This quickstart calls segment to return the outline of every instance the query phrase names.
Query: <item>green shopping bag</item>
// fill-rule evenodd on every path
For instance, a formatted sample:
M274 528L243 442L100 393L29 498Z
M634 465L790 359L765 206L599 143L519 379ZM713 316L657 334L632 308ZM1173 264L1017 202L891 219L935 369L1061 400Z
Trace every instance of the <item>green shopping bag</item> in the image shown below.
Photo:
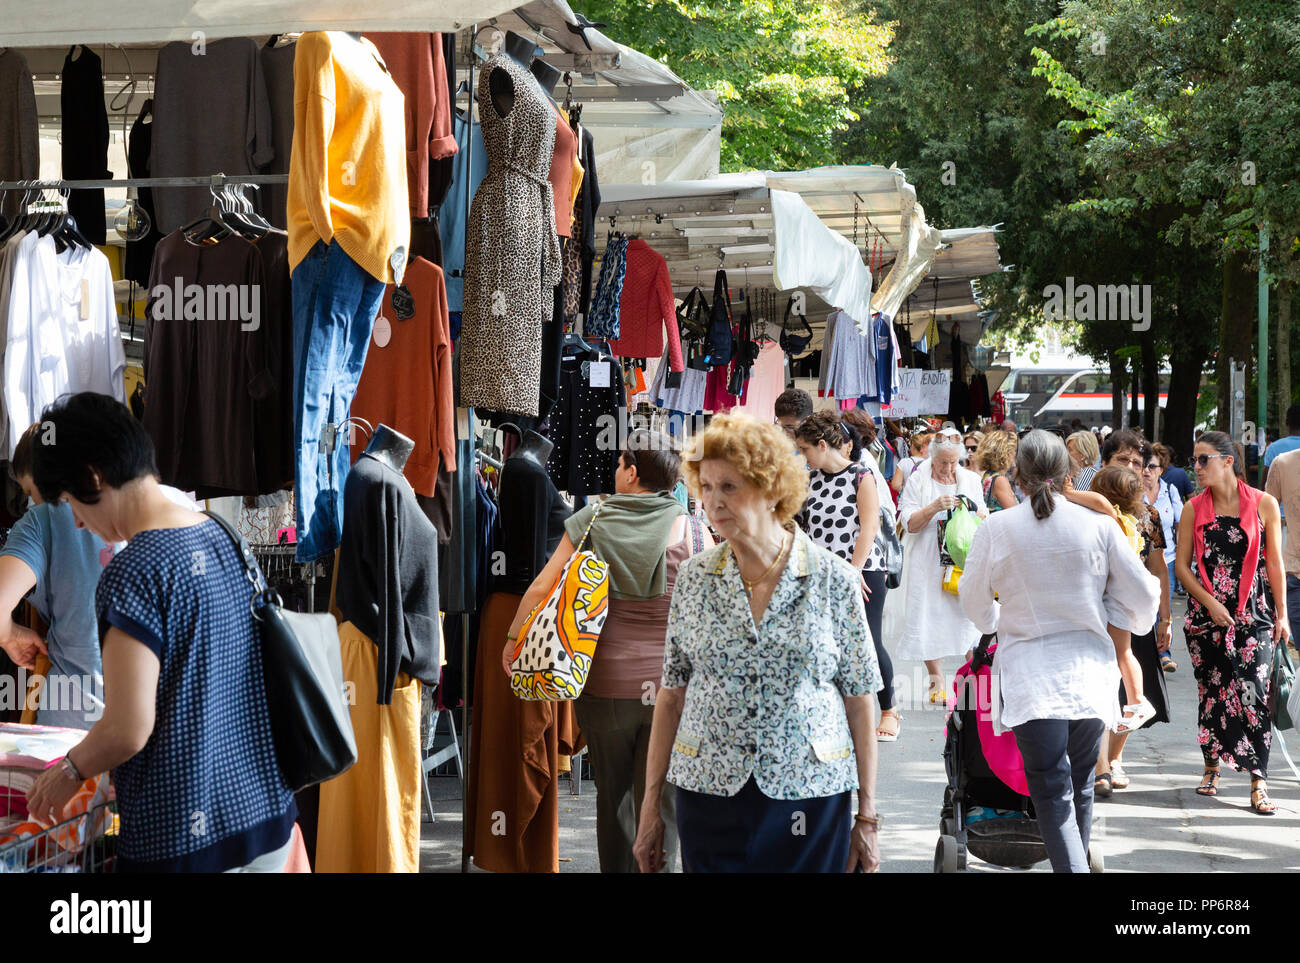
M960 569L964 569L968 553L980 521L970 500L960 495L959 503L950 513L945 526L943 546L953 565Z

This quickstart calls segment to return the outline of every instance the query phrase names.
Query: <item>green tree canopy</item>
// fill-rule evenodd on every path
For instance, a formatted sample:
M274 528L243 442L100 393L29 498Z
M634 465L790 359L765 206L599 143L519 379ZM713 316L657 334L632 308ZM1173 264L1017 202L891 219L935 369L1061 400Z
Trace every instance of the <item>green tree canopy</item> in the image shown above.
M859 116L849 93L868 78L885 73L893 25L880 22L865 5L839 0L767 0L763 2L677 2L673 0L591 0L571 5L592 20L609 24L611 36L666 64L695 89L716 91L725 112L720 169L725 172L759 169L794 170L838 162L838 136Z

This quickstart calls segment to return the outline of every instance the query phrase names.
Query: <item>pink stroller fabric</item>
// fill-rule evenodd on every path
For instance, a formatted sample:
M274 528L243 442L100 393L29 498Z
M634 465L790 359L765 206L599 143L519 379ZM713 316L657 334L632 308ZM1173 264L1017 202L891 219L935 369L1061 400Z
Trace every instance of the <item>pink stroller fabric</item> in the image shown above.
M1023 761L1013 732L1008 729L1001 736L995 735L990 715L992 676L990 666L986 665L981 667L975 675L975 698L967 697L965 705L974 709L977 720L977 729L983 754L993 773L1012 790L1023 795L1029 794ZM965 679L971 674L970 663L966 662L956 673L955 693L961 693L966 684ZM990 657L996 652L997 643L989 645ZM956 702L949 699L949 712L956 708Z

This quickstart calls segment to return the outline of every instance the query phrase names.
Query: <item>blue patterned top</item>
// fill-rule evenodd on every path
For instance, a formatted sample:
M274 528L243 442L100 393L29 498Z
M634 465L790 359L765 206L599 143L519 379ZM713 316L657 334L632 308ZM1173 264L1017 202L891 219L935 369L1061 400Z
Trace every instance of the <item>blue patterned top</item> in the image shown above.
M853 568L797 531L791 554L759 626L755 627L739 572L728 544L718 545L682 563L673 594L666 636L663 687L686 688L684 704L666 779L680 788L711 795L734 796L753 774L759 788L768 798L788 800L829 796L857 787L856 761L842 697L873 694L883 685L865 612L860 576Z
M263 677L260 642L247 601L253 592L232 540L216 522L210 520L189 528L148 530L138 533L104 570L94 597L102 635L114 626L150 648L161 665L156 694L155 725L143 749L112 772L122 819L118 868L159 872L219 872L239 866L285 845L297 814L293 797L280 772L271 735Z

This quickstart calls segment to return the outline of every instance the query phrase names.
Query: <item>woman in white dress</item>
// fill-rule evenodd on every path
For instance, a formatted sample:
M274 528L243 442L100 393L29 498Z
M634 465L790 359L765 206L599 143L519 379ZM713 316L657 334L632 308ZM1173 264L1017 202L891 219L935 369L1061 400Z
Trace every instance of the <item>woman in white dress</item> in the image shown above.
M900 587L886 598L885 629L887 638L897 640L896 658L907 660L924 660L929 674L929 702L939 705L946 700L947 688L941 664L943 658L964 654L979 642L980 633L964 615L957 595L943 591L937 528L958 501L957 495L967 496L977 507L981 518L986 516L979 474L960 467L958 462L964 451L960 435L936 435L930 443L930 457L911 474L898 503L898 518L904 529L904 565Z

